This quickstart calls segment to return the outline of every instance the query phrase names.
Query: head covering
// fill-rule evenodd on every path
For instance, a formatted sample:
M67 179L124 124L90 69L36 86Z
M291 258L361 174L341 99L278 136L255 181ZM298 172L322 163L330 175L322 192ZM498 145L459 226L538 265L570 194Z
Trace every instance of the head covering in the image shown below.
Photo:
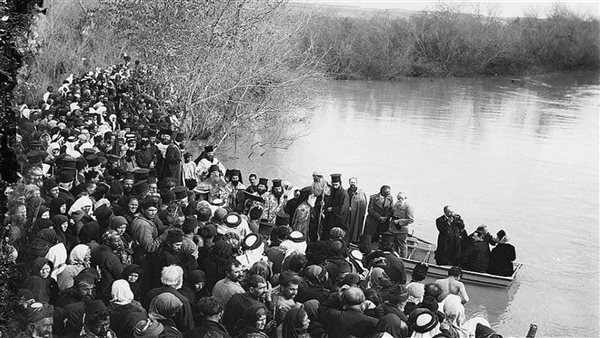
M54 267L51 273L51 277L56 280L57 279L57 275L61 273L65 269L65 265L67 258L67 251L65 245L62 243L58 243L49 249L49 250L45 257L52 262Z
M385 332L389 334L393 337L405 337L406 333L403 334L402 329L402 320L395 314L390 313L382 317L379 321L375 331L378 333Z
M331 179L332 183L339 182L341 182L341 174L331 174Z
M167 233L167 240L166 238L167 243L178 243L183 242L183 232L179 229L172 229L174 230L169 230Z
M343 240L337 239L329 242L328 246L328 250L329 254L335 256L342 255L345 247Z
M125 305L130 303L134 299L134 295L130 288L129 283L124 279L120 279L113 282L111 290L111 294L112 298L111 302L118 305Z
M465 309L459 296L451 294L446 297L443 302L443 311L447 317L454 317L452 324L458 327L462 326L466 321L465 313Z
M90 207L90 212L93 207L93 202L89 196L81 196L81 197L77 199L69 209L68 214L71 215L75 212L81 210L85 207Z
M275 187L281 187L282 185L282 180L280 179L273 179L272 182L272 186Z
M27 323L34 323L43 319L53 317L54 313L54 309L52 305L38 302L35 302L28 305L25 311L25 318Z
M413 303L418 304L422 301L424 294L424 284L415 282L411 282L406 286L408 293L409 297L407 301Z
M258 234L250 233L243 240L241 245L243 250L254 250L260 247L263 242L262 236Z
M116 216L112 218L110 222L110 228L116 230L123 224L128 225L128 223L125 217L121 216Z
M297 337L306 331L303 327L303 318L308 315L302 307L294 307L287 312L283 321L282 326L282 336L288 338L292 338Z
M303 305L304 309L308 316L310 320L317 320L317 319L319 315L318 311L320 306L319 300L314 299L304 302Z
M214 151L214 147L212 145L208 145L204 147L204 150L207 154L208 152L212 152Z
M199 283L204 282L206 282L206 275L204 271L200 270L192 270L194 271L190 272L187 279L188 285L192 286Z
M412 330L416 333L424 334L425 333L429 333L432 337L439 332L439 325L437 316L432 312L428 309L422 308L417 308L410 313L409 318L409 325Z
M333 238L343 238L346 236L346 232L341 228L339 227L335 227L330 230L330 237Z
M231 212L224 217L223 221L226 226L234 228L241 224L242 219L241 219L240 215L234 212Z
M104 303L100 300L93 300L86 303L85 304L85 314L87 318L93 317L98 314L103 312L107 312L108 311Z
M156 320L162 320L167 319L172 317L183 307L183 303L174 295L170 293L167 292L160 294L153 298L150 304L149 311L149 317Z
M172 190L175 194L175 198L178 200L180 200L188 197L187 192L187 187L183 186L177 186L172 189Z
M142 321L137 322L133 331L134 333L134 337L144 337L151 338L158 337L164 330L164 325L151 318L147 319Z
M60 210L61 206L66 204L66 200L60 197L58 197L51 200L48 206L49 208L51 217L55 215L61 214Z
M88 243L92 241L99 243L101 242L101 236L99 224L96 222L86 222L80 230L78 236L80 243Z
M268 179L266 178L260 178L259 181L259 183L257 184L267 186L268 184Z
M90 250L90 246L83 244L79 244L73 248L69 256L69 263L72 265L81 265L85 267L89 267L89 262L85 262L85 257Z

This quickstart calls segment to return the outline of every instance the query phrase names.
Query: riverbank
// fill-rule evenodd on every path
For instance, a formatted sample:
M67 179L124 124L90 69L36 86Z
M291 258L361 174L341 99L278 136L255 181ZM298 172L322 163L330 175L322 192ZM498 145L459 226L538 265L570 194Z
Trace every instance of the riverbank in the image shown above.
M492 75L526 75L557 71L598 69L600 65L599 43L597 37L600 33L600 27L597 19L581 17L564 9L557 7L547 19L529 18L502 19L479 15L466 14L455 11L419 12L410 16L395 16L382 13L366 17L341 17L333 15L321 14L312 20L305 33L303 42L305 48L320 57L326 74L335 79L399 80L403 77L432 77Z

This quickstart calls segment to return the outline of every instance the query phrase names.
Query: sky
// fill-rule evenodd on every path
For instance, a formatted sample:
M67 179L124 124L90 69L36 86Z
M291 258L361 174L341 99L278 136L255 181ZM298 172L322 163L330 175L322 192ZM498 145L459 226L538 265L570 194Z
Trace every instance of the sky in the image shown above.
M580 1L543 1L539 0L527 1L433 1L380 0L291 0L295 2L347 6L354 6L363 8L386 9L397 9L418 11L425 10L435 10L436 6L440 4L446 5L459 6L463 12L475 12L478 7L480 14L487 14L492 13L494 16L505 17L530 16L531 13L535 14L539 17L545 17L554 4L559 4L574 12L584 15L589 15L598 18L600 17L600 1L592 1L588 0Z

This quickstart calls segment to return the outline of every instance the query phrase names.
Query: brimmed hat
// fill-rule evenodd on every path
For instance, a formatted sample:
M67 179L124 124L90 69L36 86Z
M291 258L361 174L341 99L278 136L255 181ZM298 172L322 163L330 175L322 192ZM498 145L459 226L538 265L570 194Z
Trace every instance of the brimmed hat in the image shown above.
M256 249L262 245L263 243L263 237L259 234L250 233L243 240L241 244L243 250L252 250Z
M227 214L224 219L224 224L229 227L236 227L241 224L241 220L242 220L240 215L234 212L230 212L232 213Z
M174 191L175 197L178 200L184 199L188 197L187 192L188 191L187 187L183 186L177 186L172 189L173 193Z
M437 316L428 309L422 308L417 308L410 313L408 321L410 328L414 331L418 333L425 333L430 331L434 329L438 324L438 320Z
M303 242L306 240L305 236L302 232L298 231L292 231L289 236L289 238L292 242L299 243Z

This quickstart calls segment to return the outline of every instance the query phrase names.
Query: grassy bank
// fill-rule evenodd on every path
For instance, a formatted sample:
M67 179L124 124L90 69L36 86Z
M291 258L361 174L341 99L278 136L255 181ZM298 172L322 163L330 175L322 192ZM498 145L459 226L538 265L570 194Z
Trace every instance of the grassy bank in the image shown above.
M304 36L304 47L321 57L327 74L339 79L393 79L405 76L461 76L535 73L561 70L584 69L598 69L600 63L599 42L600 31L598 19L585 19L557 6L547 19L527 18L501 19L478 15L464 14L456 11L424 12L407 17L397 17L381 14L367 18L351 17L339 17L323 15L313 19Z

